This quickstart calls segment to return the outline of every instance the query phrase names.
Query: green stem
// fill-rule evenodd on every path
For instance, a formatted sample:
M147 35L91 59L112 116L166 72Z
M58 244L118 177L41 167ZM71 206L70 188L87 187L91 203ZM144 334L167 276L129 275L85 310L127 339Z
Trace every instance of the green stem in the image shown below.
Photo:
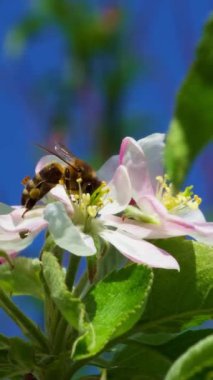
M78 362L77 362L73 364L73 362L69 369L65 372L62 378L64 380L71 380L72 376L76 373L76 371L83 367L87 362L89 360L82 360Z
M52 350L53 354L57 354L61 352L64 348L66 344L66 342L64 338L66 329L67 329L68 324L66 320L61 316L59 320L57 328L55 332L55 336L54 337Z
M81 277L78 283L75 288L74 292L74 296L78 297L82 296L85 291L86 291L88 286L89 286L88 277L88 273L86 270L85 272Z
M44 278L43 273L41 273L41 277L43 284L45 292L45 300L44 304L45 308L45 326L48 339L50 343L50 347L52 347L58 323L60 319L60 312L59 312L50 296L48 287ZM48 232L47 231L46 238L44 244L40 253L40 260L42 260L42 258L43 252L47 251L52 253L57 259L60 265L62 264L64 250L57 246L54 241L50 233Z
M58 353L63 349L65 344L66 344L65 339L63 339L64 336L67 329L68 325L67 321L61 316L60 316L57 327L55 331L55 333L53 341L53 352L54 354ZM69 264L67 270L66 277L65 281L68 288L71 292L73 287L81 258L75 255L71 255L70 257Z
M61 264L63 258L63 254L64 250L55 244L55 243L52 237L48 232L46 235L46 239L44 244L41 250L40 255L40 260L42 260L42 255L44 251L47 251L52 253L57 259L60 264Z
M36 326L34 322L25 316L22 312L1 288L0 289L0 306L11 318L20 328L25 336L30 337L30 339L40 346L40 348L46 352L47 352L48 348L47 342L45 337L39 328Z
M72 290L74 283L77 272L81 258L82 257L77 256L73 254L72 254L70 258L69 263L67 270L66 277L65 281L67 286L69 290Z

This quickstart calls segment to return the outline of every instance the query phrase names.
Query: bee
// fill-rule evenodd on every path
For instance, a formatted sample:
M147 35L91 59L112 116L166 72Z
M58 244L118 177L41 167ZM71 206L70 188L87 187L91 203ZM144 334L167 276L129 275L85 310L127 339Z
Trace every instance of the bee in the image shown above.
M61 162L57 160L44 166L31 180L30 177L25 177L22 182L25 187L22 193L21 204L26 208L26 212L32 209L36 204L40 200L53 188L58 184L62 184L69 195L77 193L79 190L79 179L82 192L92 194L102 183L97 177L96 173L91 166L71 153L64 145L57 143L52 150L39 145L40 148L53 155L59 158Z

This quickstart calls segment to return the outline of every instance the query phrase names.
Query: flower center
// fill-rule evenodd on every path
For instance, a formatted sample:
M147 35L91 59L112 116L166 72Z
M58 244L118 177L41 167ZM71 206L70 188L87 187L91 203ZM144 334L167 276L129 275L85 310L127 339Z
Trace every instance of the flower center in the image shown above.
M185 188L185 190L176 194L175 193L174 187L172 183L169 180L167 175L163 175L165 176L160 176L156 177L156 179L158 183L156 196L164 205L168 210L168 211L175 212L183 209L187 207L193 210L197 210L199 206L202 201L202 200L199 196L194 194L192 190L194 186L189 186Z
M79 189L78 194L76 194L72 195L72 201L76 212L81 214L84 218L95 218L102 207L104 207L107 203L111 201L111 199L110 198L105 196L109 193L109 188L107 187L105 182L102 182L100 186L91 194L82 192L82 188L81 186L82 180L80 177L77 181Z

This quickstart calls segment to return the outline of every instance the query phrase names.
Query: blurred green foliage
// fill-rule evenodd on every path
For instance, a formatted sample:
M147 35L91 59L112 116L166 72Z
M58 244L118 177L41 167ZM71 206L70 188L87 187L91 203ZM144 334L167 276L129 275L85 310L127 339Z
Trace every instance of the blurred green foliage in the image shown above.
M183 181L189 169L192 162L202 149L213 137L213 17L211 17L206 25L202 39L198 47L196 58L189 71L187 76L182 85L177 97L176 107L173 120L169 131L167 143L167 152L166 156L169 175L178 188Z

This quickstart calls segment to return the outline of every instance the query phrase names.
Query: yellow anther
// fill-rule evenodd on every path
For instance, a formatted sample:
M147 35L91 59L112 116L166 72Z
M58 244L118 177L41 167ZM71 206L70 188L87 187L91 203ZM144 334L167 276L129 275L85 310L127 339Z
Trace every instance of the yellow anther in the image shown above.
M157 176L156 179L159 183L164 183L164 178L161 176Z
M82 196L81 200L82 198L82 202L86 203L84 204L89 204L90 202L90 194L88 193L83 193Z
M194 200L197 204L199 206L201 204L202 200L202 198L197 195L194 195Z
M83 179L79 178L76 180L78 184L78 194L73 195L73 199L75 207L76 212L78 211L81 218L86 218L88 222L88 218L95 218L101 209L107 204L113 202L113 199L106 196L109 192L111 190L107 187L105 182L102 182L100 186L91 194L87 193L83 193L81 185L82 180Z
M172 211L188 207L192 209L197 209L202 201L201 198L194 194L192 190L194 186L190 186L186 187L184 191L179 193L175 194L174 189L172 183L169 183L168 178L169 177L165 175L164 177L160 176L156 177L157 182L158 180L157 192L157 196L162 202L166 208L170 211Z
M93 205L92 207L91 205L87 207L87 209L88 215L92 217L93 218L95 218L97 214L98 210L97 206Z

